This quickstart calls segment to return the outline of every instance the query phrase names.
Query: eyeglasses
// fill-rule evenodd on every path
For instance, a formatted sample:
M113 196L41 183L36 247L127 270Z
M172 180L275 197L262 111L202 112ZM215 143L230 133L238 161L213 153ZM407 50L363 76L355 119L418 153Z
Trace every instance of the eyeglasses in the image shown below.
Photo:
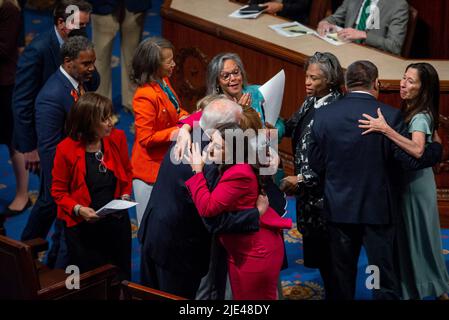
M96 160L100 162L99 167L99 172L102 173L106 173L107 171L107 169L105 165L103 159L104 161L104 156L102 151L100 150L96 152L95 151L95 156Z
M241 75L241 71L238 67L231 72L223 72L220 74L220 78L224 81L228 81L230 80L232 75L235 77L237 77Z

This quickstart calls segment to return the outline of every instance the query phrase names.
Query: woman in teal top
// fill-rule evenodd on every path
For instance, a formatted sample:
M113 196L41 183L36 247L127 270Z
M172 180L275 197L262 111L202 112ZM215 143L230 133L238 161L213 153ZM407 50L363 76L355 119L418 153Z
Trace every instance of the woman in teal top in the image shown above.
M402 195L402 226L399 230L398 242L399 272L403 299L420 299L431 296L448 299L449 285L449 276L442 253L442 248L435 180L432 168L426 168L417 171L407 172L404 176L404 189ZM363 134L371 132L382 132L402 149L411 155L417 158L422 156L425 146L432 141L432 136L437 134L439 111L439 78L435 69L428 63L409 64L401 81L400 94L403 101L403 113L412 139L404 137L392 129L386 122L379 109L377 119L364 114L365 119L359 120L361 128L367 129Z
M267 125L265 120L264 103L264 98L258 89L260 85L248 85L247 80L247 76L242 62L239 56L234 53L222 53L215 56L208 65L206 83L206 94L224 94L231 99L240 104L243 108L247 107L251 107L259 113L263 124ZM275 127L278 131L278 139L281 140L285 132L284 121L279 117L275 124L267 124Z

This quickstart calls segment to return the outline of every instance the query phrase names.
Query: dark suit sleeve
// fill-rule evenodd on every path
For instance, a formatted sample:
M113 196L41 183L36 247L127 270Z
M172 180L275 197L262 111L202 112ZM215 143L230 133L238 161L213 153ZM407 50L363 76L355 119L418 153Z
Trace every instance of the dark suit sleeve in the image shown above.
M299 17L307 17L311 1L309 0L287 0L283 1L283 8L282 10L278 12L278 14L284 17L288 18L292 20L300 20ZM301 21L299 22L303 22L305 21Z
M34 108L35 100L43 83L42 77L43 71L43 67L41 55L38 49L33 44L26 47L19 60L18 67L16 73L16 82L13 95L14 132L15 138L16 149L21 152L29 152L36 149L37 145L37 139L35 125L35 110Z
M441 144L435 142L430 144L425 148L424 153L421 158L417 159L408 154L400 148L395 144L391 142L391 146L394 158L398 161L403 169L408 170L416 170L434 166L441 161L442 157L442 153L443 149ZM393 127L397 132L406 137L409 137L405 123L403 121L401 116L396 116L393 123Z
M254 232L259 230L259 212L257 208L253 208L244 211L236 212L231 212L210 218L203 218L203 222L207 229L211 233L239 233Z
M308 148L308 159L310 168L318 175L323 175L325 170L325 165L324 156L322 151L319 146L317 138L318 136L318 126L316 121L312 124L312 129L310 137L310 142Z
M48 88L44 87L45 92L41 93L36 100L36 127L38 135L39 145L39 154L41 158L41 165L43 170L48 171L44 173L51 175L51 169L56 150L57 144L62 140L65 120L64 102L59 99L55 99L55 96L60 97L61 93L57 91L52 93Z

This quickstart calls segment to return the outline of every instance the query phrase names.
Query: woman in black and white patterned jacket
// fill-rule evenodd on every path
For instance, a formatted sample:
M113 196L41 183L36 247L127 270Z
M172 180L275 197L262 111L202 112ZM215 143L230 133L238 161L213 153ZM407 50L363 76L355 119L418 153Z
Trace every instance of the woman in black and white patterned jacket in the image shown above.
M304 266L312 268L318 268L323 279L326 295L329 296L329 284L330 258L326 225L322 215L323 205L323 187L319 178L309 167L308 158L308 152L311 130L315 110L324 107L341 98L344 81L343 71L337 58L332 53L322 53L316 52L307 62L305 66L306 72L305 84L307 97L302 105L286 123L286 136L292 138L292 147L294 158L295 175L286 177L282 180L281 187L285 193L296 196L297 220L297 227L303 236Z

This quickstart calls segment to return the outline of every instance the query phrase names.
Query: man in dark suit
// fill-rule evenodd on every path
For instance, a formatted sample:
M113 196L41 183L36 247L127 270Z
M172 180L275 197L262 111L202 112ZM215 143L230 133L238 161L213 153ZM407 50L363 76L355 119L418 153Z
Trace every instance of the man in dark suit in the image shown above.
M89 0L93 7L92 24L93 41L97 49L97 67L101 77L102 81L96 93L112 98L111 68L112 48L116 35L118 32L120 36L121 54L121 84L122 104L126 111L132 112L132 101L135 89L130 82L129 75L131 71L132 58L137 47L141 39L147 10L151 7L151 0Z
M329 228L332 265L331 276L332 294L331 299L354 299L358 260L361 246L365 247L370 265L377 266L379 271L380 288L374 288L374 299L399 299L398 283L394 267L393 250L396 234L395 226L398 221L400 212L399 200L400 176L402 169L417 169L434 165L441 159L442 147L437 142L429 145L423 157L417 160L404 152L382 134L361 135L362 131L357 125L362 113L377 115L376 108L381 108L386 120L397 131L406 136L406 128L399 110L377 101L379 90L378 71L375 65L367 61L357 61L349 66L346 73L347 96L325 108L316 111L312 131L312 141L309 152L310 167L316 172L324 176L324 201L325 217L328 221Z
M65 137L64 129L67 113L79 96L86 92L82 84L92 79L95 69L95 54L92 43L86 38L82 36L76 36L66 40L61 49L61 56L63 63L59 68L47 81L40 91L36 99L35 111L38 153L41 160L40 187L38 199L31 213L22 235L22 239L26 240L31 238L35 235L45 238L56 216L56 206L50 192L51 182L51 173L57 144ZM54 241L54 249L49 253L48 266L64 267L64 261L56 260L58 245L58 233L61 229L57 219Z
M16 79L13 97L14 127L14 138L17 150L24 153L25 163L26 168L33 172L37 172L39 167L39 156L37 150L37 138L35 126L35 100L40 90L47 80L61 65L60 48L77 26L69 24L73 20L72 12L66 13L66 9L70 4L79 7L79 27L82 32L90 21L90 13L92 9L91 5L83 0L62 0L56 6L53 13L54 27L51 29L35 38L25 49L19 59L16 74ZM90 90L96 90L99 84L99 77L97 73L85 86ZM29 237L36 237L41 235L34 234ZM47 234L48 230L42 233Z
M178 163L172 160L174 145L169 150L165 156L139 229L139 239L142 244L141 263L142 284L194 300L202 278L208 273L209 268L211 245L211 233L225 232L232 233L257 231L259 227L259 211L263 212L262 203L258 203L256 208L241 212L221 215L216 219L208 219L204 222L199 215L184 182L194 175L189 164ZM206 130L214 127L220 122L235 122L239 118L242 111L240 107L228 99L214 100L203 112L203 123L202 128ZM207 165L204 172L209 183L214 183L217 178L215 167ZM219 298L223 299L224 293L224 288L220 288L221 292ZM203 147L209 142L202 141Z

